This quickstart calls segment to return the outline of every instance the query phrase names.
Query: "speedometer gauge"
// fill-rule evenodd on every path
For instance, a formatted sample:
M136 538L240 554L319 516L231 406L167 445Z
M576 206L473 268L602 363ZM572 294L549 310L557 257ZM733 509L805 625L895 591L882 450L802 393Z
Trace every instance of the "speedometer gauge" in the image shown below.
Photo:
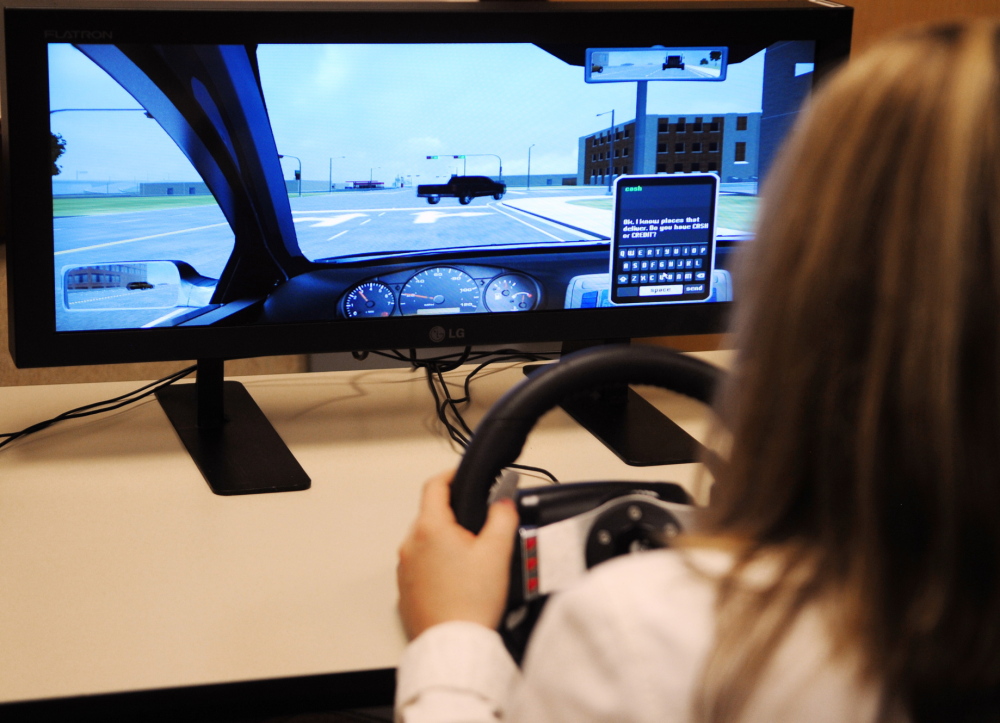
M490 312L506 312L529 311L538 304L538 290L536 284L525 275L516 273L506 273L495 278L487 285L485 293L485 304Z
M390 287L382 282L370 281L359 285L350 291L344 299L344 314L349 318L389 317L395 309L395 297Z
M409 279L403 286L399 299L400 312L404 315L469 313L478 311L481 293L475 280L465 272L452 267L435 267L422 270Z

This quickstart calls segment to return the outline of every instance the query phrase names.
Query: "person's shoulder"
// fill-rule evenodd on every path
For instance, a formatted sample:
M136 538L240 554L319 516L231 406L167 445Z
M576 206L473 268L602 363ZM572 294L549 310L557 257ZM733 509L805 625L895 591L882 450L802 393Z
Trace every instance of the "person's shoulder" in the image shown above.
M588 681L575 686L576 693L593 697L597 691L612 690L623 710L671 712L661 719L688 720L691 692L714 639L717 579L731 567L731 554L673 549L648 551L622 556L597 565L573 585L553 595L547 605L529 647L525 670L572 668L577 679Z
M709 548L670 548L620 556L592 568L577 587L584 589L584 595L587 588L596 589L605 588L622 591L634 588L646 595L657 588L684 589L714 592L717 582L732 568L733 556L728 550Z
M717 582L732 566L732 555L726 551L710 549L664 549L621 556L595 566L574 585L556 594L549 604L567 618L580 617L590 621L601 620L607 625L641 629L658 629L667 634L675 624L689 629L713 627Z

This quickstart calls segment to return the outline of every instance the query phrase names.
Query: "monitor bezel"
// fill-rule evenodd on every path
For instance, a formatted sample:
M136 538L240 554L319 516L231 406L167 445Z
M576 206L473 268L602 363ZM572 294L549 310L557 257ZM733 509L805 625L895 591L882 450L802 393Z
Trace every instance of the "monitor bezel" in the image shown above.
M600 23L594 41L611 48L627 36L634 45L677 44L678 31L654 31L669 19L668 27L682 28L685 45L735 45L740 38L815 41L817 80L849 54L852 9L809 0L729 2L490 2L486 3L204 2L164 2L135 0L118 2L24 3L5 7L2 102L5 211L8 221L7 255L10 351L17 366L26 367L244 357L400 348L424 348L720 333L725 330L731 303L539 311L522 314L484 314L217 327L56 332L52 269L53 244L50 205L50 180L43 165L33 161L48 145L45 33L112 31L116 41L164 40L173 34L187 42L313 42L330 38L326 25L332 18L351 27L350 41L433 42L520 40L547 44L576 41L583 24Z

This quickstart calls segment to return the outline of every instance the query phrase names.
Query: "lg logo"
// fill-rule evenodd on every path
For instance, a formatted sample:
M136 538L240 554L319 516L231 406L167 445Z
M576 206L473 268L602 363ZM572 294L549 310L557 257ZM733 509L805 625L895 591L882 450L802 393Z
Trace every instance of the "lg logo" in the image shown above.
M440 343L446 340L453 339L464 339L465 335L464 328L450 329L446 329L440 326L433 326L429 332L429 338L434 343Z

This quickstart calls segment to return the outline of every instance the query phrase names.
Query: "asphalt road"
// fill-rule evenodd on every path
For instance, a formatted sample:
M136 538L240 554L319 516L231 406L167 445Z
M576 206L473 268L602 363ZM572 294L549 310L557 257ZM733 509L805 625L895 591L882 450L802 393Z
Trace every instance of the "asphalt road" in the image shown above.
M290 198L298 242L305 257L315 260L377 252L461 248L499 244L550 244L589 238L586 234L516 211L489 197L476 199L464 206L447 197L434 206L416 197L413 187ZM67 271L80 266L156 260L173 260L189 262L201 275L218 279L233 249L233 233L218 207L209 205L89 216L60 217L54 220L56 289L59 300L63 299L63 277ZM110 309L83 311L85 304L74 304L72 311L63 302L57 305L57 324L59 329L126 328L138 327L162 316L164 312L146 308L132 312ZM593 195L594 188L545 187L531 190L511 190L504 199L538 196ZM127 303L127 294L114 303Z

